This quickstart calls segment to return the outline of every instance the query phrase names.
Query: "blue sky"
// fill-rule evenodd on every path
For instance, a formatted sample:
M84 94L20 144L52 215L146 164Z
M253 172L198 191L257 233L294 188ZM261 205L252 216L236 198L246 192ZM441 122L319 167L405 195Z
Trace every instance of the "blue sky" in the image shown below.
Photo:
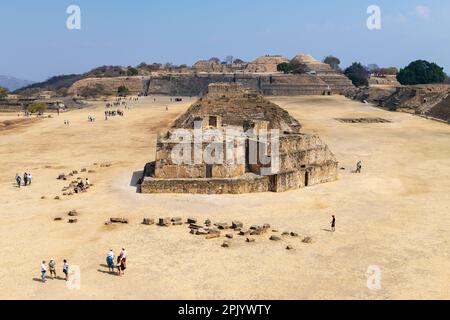
M319 59L329 54L341 57L343 67L356 60L366 64L376 63L382 66L404 66L411 61L419 58L433 61L445 67L446 72L450 74L450 1L428 0L398 0L394 1L378 0L315 0L311 1L291 0L230 0L226 1L206 0L70 0L35 0L0 1L0 28L2 36L0 55L0 74L38 81L60 74L81 73L99 65L136 65L142 62L170 62L178 64L191 64L198 60L215 56L223 58L229 54L247 61L264 54L280 54L292 57L298 53L309 53ZM366 28L367 7L374 4L381 8L382 30L371 31ZM81 11L81 30L70 30L66 29L67 7L72 4L80 5Z

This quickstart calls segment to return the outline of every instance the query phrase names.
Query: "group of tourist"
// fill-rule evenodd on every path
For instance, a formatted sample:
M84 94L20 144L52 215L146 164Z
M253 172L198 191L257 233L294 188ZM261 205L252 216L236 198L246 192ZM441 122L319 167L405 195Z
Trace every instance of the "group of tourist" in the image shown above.
M47 269L46 261L42 261L40 268L41 274L41 279L44 284L46 282L47 274L47 270L49 271L51 279L53 280L53 279L57 278L56 267L56 263L54 259L53 258L49 260L48 267ZM64 259L63 262L63 273L65 276L65 281L68 281L69 277L69 265L66 259Z
M122 116L124 116L124 112L123 111L118 109L119 110L112 110L114 111L107 110L103 113L105 113L105 120L108 120L109 117Z
M85 179L85 183L81 178L79 178L78 182L75 188L74 187L74 192L76 193L80 193L86 191L90 186L90 182L88 178Z
M29 185L31 185L32 181L32 177L31 173L29 173L25 172L23 176L23 184L25 187ZM20 188L22 183L22 179L20 175L18 174L17 173L15 179L18 186L18 188Z
M64 125L70 125L70 120L66 119L65 121L64 119Z
M126 266L127 252L125 248L122 248L122 249L115 262L115 255L113 250L111 248L107 255L106 260L109 271L109 272L114 273L116 268L117 269L118 275L121 276L125 274Z
M117 270L118 275L121 276L125 275L127 256L127 251L123 247L116 259L113 249L111 249L107 254L106 260L109 272L113 273ZM40 266L41 278L41 282L45 283L47 279L47 272L49 272L49 275L53 281L53 279L57 278L56 267L56 261L52 257L48 264L43 260ZM65 277L65 281L69 281L69 266L68 262L65 258L63 261L63 268L62 270Z
M94 116L89 115L88 117L88 121L91 122L95 122L96 121L96 117Z

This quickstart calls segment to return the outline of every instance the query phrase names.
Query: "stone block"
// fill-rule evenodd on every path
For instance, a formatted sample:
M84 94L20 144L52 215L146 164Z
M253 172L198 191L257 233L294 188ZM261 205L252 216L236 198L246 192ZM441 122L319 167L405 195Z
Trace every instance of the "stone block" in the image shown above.
M243 228L243 223L239 221L233 221L232 224L232 229Z
M196 224L198 220L196 218L190 217L187 219L187 223L190 224Z
M129 224L127 223L129 222L127 218L110 218L110 222L113 223Z
M153 225L155 222L155 220L150 218L144 218L142 224L147 225Z
M282 239L278 236L274 235L273 234L270 238L271 241L279 241Z
M159 224L159 226L163 226L165 227L170 226L171 222L171 218L159 218L158 226Z

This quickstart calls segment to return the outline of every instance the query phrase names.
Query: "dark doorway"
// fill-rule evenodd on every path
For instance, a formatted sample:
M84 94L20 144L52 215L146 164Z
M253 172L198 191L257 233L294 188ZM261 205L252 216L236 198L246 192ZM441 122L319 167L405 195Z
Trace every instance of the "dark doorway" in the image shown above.
M213 116L210 116L209 119L209 126L216 128L217 128L217 117Z
M212 178L212 165L206 165L206 178Z
M309 185L309 172L305 172L305 187L308 187Z
M250 158L249 143L249 139L246 139L245 148L245 163L246 173L251 172L250 165Z

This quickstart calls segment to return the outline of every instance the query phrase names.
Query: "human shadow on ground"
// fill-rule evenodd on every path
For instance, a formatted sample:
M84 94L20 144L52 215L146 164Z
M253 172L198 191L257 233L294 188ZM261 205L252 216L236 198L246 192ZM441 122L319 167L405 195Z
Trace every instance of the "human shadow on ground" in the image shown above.
M97 271L100 273L107 274L113 276L119 276L117 272L106 271L104 270L98 269Z

